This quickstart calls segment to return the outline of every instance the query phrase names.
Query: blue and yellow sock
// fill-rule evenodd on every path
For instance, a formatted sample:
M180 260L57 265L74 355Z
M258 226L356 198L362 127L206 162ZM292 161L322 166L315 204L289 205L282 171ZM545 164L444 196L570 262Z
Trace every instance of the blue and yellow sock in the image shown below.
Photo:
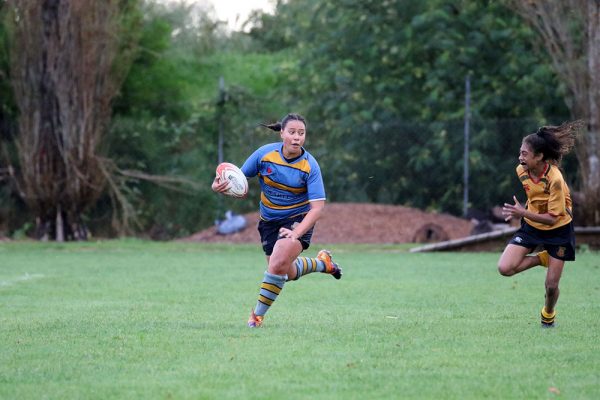
M264 316L278 296L283 288L284 285L287 280L287 275L276 275L265 272L263 281L259 293L258 302L253 312L258 316Z
M298 280L302 276L315 272L326 272L326 266L324 262L316 258L299 257L295 259L294 265L296 268L297 274L294 280Z

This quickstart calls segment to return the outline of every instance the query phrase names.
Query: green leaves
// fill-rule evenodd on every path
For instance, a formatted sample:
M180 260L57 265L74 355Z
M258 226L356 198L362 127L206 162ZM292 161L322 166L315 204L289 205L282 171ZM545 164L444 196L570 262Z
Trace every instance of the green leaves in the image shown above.
M276 19L293 32L297 62L290 68L290 80L282 79L280 86L290 108L305 110L318 137L316 143L345 158L343 163L332 162L330 158L321 161L332 198L347 200L364 199L365 193L370 201L378 201L394 192L393 202L460 212L462 199L462 164L464 117L465 77L472 75L471 113L481 130L472 129L471 140L472 185L484 188L472 198L474 207L486 208L503 200L505 186L489 182L486 173L500 168L507 177L513 176L514 150L525 132L526 119L510 133L510 141L500 149L496 144L505 133L494 120L566 114L557 83L546 60L531 45L532 32L517 16L497 2L433 0L426 2L404 0L372 1L295 0L277 5ZM347 180L349 170L353 171L352 178Z

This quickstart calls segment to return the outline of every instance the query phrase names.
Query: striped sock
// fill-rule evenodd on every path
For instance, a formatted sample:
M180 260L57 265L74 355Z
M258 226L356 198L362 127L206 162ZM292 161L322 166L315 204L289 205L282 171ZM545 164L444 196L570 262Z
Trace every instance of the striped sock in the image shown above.
M315 272L326 272L326 266L324 262L316 258L297 257L294 263L295 268L296 266L297 274L294 280L298 280L302 276Z
M287 275L276 275L265 272L263 281L259 292L258 301L254 311L257 316L264 316L278 296L283 288L284 285L287 280Z
M554 320L556 315L555 309L552 313L548 313L545 306L544 306L541 311L541 321L543 325L550 325L554 324Z

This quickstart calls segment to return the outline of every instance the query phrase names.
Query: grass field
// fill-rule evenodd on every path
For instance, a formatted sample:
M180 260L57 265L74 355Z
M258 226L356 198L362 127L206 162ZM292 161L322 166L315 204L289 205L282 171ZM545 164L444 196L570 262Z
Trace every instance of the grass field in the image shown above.
M589 252L579 254L576 262L567 264L562 280L556 329L540 329L538 315L543 302L544 270L540 267L508 279L496 273L497 253L408 253L405 246L329 246L345 271L341 282L322 274L312 274L286 286L259 330L246 328L247 317L255 303L265 261L258 245L210 245L122 241L80 244L0 243L0 399L308 399L466 399L473 398L524 399L600 399L600 254Z

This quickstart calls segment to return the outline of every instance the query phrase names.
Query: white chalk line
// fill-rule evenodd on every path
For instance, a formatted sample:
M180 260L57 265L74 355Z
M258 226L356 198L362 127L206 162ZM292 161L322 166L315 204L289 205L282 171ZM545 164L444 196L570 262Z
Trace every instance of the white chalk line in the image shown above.
M35 279L39 279L44 277L44 275L42 274L33 274L25 273L25 274L9 280L0 280L0 288L3 287L7 287L12 286L19 283L29 281Z

